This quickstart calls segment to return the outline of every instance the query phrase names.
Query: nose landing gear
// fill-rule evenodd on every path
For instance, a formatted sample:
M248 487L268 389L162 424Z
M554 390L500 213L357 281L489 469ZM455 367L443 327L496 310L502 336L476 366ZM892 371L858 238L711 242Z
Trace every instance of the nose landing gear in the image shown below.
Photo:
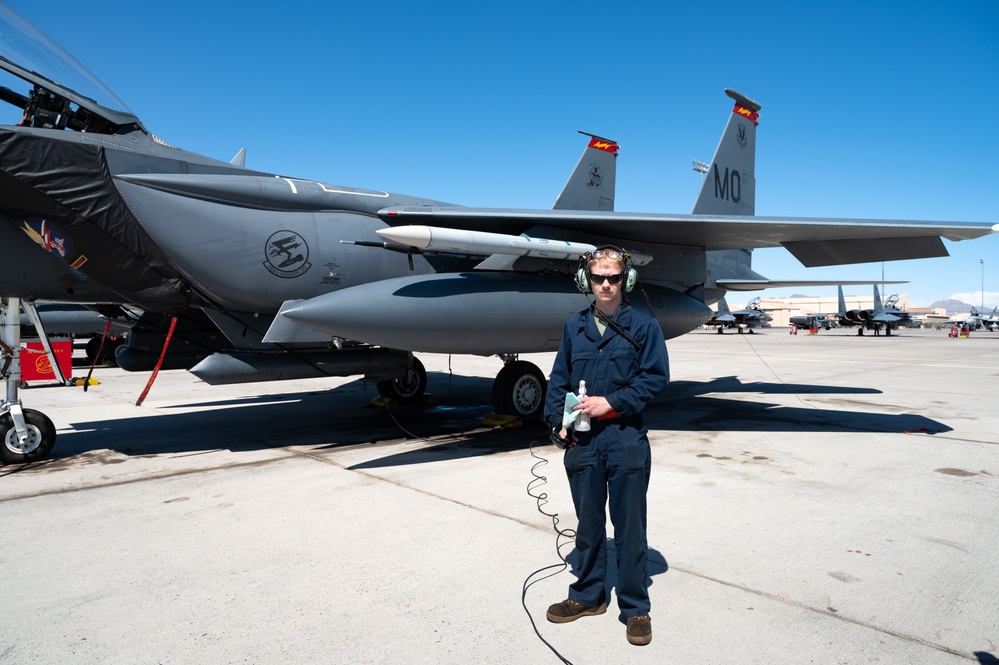
M7 464L25 463L47 458L54 444L56 433L52 420L37 410L23 408L18 396L18 391L21 378L20 359L20 300L16 298L1 298L0 303L0 376L6 383L5 397L0 407L0 463Z

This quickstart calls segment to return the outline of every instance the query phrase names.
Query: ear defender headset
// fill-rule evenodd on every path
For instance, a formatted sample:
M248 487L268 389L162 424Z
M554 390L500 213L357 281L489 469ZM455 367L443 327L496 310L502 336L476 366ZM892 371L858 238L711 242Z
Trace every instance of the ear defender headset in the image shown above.
M632 264L630 253L619 247L611 245L602 245L593 251L585 253L580 257L575 277L575 282L578 288L584 293L591 293L591 286L588 265L591 260L599 258L602 252L617 252L625 264L625 269L623 291L626 293L631 292L637 282L638 275Z

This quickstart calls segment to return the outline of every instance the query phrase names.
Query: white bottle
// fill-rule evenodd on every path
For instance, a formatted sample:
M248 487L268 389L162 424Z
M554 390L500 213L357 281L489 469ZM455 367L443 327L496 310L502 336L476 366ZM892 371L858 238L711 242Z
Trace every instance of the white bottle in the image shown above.
M576 421L575 431L580 432L590 431L590 415L584 412L580 412ZM579 384L579 391L577 396L581 399L586 396L586 388L585 381L581 380Z

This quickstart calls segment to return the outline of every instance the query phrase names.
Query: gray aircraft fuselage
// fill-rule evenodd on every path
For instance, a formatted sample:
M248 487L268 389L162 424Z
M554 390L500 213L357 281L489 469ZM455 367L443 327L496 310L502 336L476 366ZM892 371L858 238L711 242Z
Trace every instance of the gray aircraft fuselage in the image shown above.
M456 252L387 251L378 231L394 225L383 210L451 208L446 202L263 173L175 148L153 137L127 109L104 106L5 57L0 65L21 88L0 88L0 99L24 108L24 121L0 127L0 218L7 232L27 233L65 263L62 272L47 269L52 259L23 253L35 273L46 267L45 283L55 287L70 274L86 276L86 298L113 299L155 313L201 317L202 310L225 335L198 335L198 348L259 350L367 344L409 351L504 354L551 350L558 344L563 320L589 303L571 284L576 260L513 259L486 266L481 255ZM629 242L629 248L656 257L642 272L641 299L658 318L668 338L689 331L711 316L703 301L706 261L704 248L646 242ZM597 244L622 241L606 235L548 227L534 219L456 223L452 227ZM263 339L284 302L306 300L324 311L320 328L267 343ZM24 298L53 297L25 287L26 276L6 267L0 276L5 292ZM601 184L600 168L576 168L577 189ZM565 192L556 207L572 207ZM601 199L594 207L605 209L613 200Z
M46 38L39 32L31 39L0 42L0 66L20 89L0 88L0 98L24 111L20 124L0 126L0 222L52 238L66 264L147 313L201 317L196 325L221 330L198 337L199 349L265 350L362 344L399 350L506 355L555 349L564 319L590 302L572 286L578 257L489 255L469 251L431 252L388 244L375 232L432 218L438 227L594 245L609 243L652 258L640 268L639 286L629 297L657 318L667 339L688 332L711 318L707 304L721 295L718 280L753 282L762 279L749 268L749 252L738 247L785 245L817 265L839 262L865 242L895 258L936 255L942 248L938 228L912 231L912 224L845 223L841 220L750 220L755 208L755 132L760 105L733 91L725 91L735 102L692 216L615 215L605 201L576 216L553 211L492 211L375 190L360 189L254 171L175 148L158 140L100 82L88 82L98 93L92 98L18 63L8 44L40 45ZM600 168L577 168L574 177L579 188L601 185ZM2 16L12 35L25 22L4 6ZM955 223L954 237L974 237L988 231ZM289 315L274 321L283 307Z

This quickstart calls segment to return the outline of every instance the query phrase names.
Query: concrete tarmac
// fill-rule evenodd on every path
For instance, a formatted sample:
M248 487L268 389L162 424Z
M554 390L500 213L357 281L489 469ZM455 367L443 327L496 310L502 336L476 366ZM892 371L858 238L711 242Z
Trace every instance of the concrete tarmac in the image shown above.
M438 404L387 409L368 406L376 388L359 380L335 379L211 387L184 372L162 372L141 408L134 405L148 377L99 367L91 389L37 385L22 391L24 405L47 413L59 429L53 459L24 467L0 466L0 601L6 621L0 641L0 663L559 663L532 628L572 663L999 663L999 419L995 408L999 374L999 332L951 340L944 332L904 331L887 338L836 330L812 336L773 329L750 335L698 331L668 342L673 384L647 411L654 466L649 493L653 643L642 648L629 645L613 599L607 614L557 626L544 619L547 606L564 598L573 573L544 567L560 564L552 518L539 512L537 494L563 530L576 525L560 455L539 424L504 430L482 425L499 359L422 354ZM554 354L527 355L548 374Z

